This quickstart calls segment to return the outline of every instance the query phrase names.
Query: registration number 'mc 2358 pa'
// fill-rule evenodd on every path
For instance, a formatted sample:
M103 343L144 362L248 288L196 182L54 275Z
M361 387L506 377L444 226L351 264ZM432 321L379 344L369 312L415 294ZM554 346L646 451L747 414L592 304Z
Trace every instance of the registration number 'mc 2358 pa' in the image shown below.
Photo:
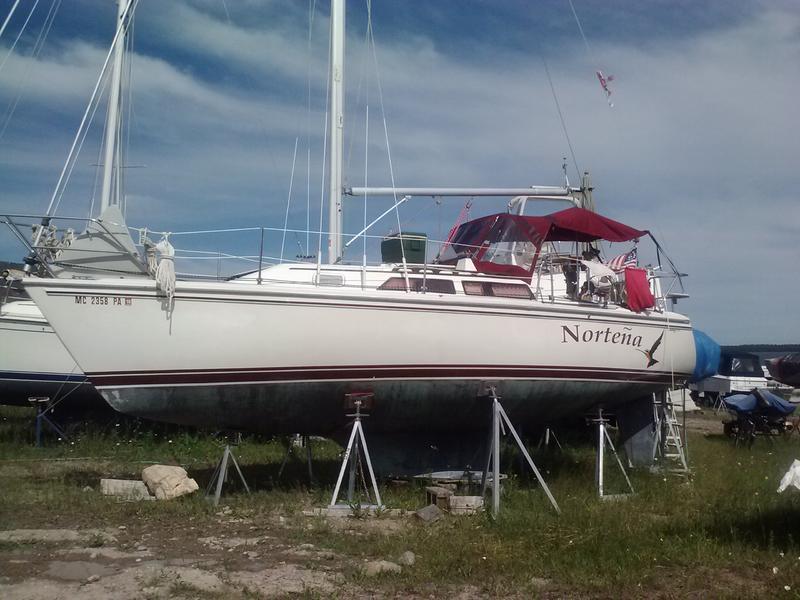
M112 296L84 295L75 295L74 300L76 304L102 306L132 306L132 298L128 297Z

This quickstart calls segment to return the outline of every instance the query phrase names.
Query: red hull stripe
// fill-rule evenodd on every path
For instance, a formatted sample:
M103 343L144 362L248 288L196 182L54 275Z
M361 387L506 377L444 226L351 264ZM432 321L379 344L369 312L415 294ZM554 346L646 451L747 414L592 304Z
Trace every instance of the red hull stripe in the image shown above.
M315 381L322 380L421 380L462 378L481 379L581 379L626 382L670 383L673 379L672 372L656 371L543 366L452 365L432 366L410 365L406 366L357 366L232 369L113 372L101 372L87 374L91 382L98 387L173 385L197 385L243 383ZM673 378L681 379L688 375L676 373Z

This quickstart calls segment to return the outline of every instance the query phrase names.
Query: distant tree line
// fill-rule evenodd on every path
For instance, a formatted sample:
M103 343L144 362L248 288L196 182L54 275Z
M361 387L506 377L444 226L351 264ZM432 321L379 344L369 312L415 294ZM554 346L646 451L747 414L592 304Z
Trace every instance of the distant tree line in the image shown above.
M730 345L721 347L723 351L734 351L756 353L779 353L800 352L800 344L743 344L741 345Z

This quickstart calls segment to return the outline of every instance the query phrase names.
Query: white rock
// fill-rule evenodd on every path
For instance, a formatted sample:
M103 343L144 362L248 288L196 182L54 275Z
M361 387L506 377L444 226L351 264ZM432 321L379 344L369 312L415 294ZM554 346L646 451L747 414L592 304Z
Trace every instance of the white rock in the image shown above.
M415 564L416 557L414 553L410 551L404 551L400 556L398 560L398 564L405 566L411 566Z
M384 560L369 561L363 566L362 571L367 577L375 576L381 573L399 573L403 570L401 566L392 562Z
M161 500L170 499L198 491L199 487L194 479L189 478L186 471L182 467L161 465L153 465L144 469L142 473L142 478L148 489L155 495L156 499Z

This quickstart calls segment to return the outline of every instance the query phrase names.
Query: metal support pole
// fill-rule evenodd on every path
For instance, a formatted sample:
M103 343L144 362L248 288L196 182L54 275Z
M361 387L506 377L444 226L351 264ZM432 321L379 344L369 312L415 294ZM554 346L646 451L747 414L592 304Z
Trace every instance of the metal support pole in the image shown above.
M357 431L358 421L355 421L348 443L346 447L337 481L330 504L331 507L335 506L339 493L344 474L349 462L352 448Z
M350 455L350 460L348 478L347 501L352 504L355 493L355 489L357 474L357 465L359 446L359 436L354 437L354 443L352 451ZM360 429L360 421L358 426L354 429Z
M493 460L493 466L492 470L493 474L492 487L492 511L495 516L499 513L500 503L500 462L499 458L500 450L500 434L499 403L496 395L493 401L493 415L492 419L493 437L493 444L492 448Z
M221 461L218 468L219 470L215 489L214 502L214 506L218 506L221 495L223 483L227 476L228 461L229 455L229 447L226 445Z
M312 455L309 436L305 435L307 436L303 436L303 442L306 448L306 457L308 473L309 481L309 485L312 486L314 485L314 479L312 465Z
M688 450L688 431L686 427L686 389L685 384L682 388L682 419L683 423L682 428L682 440L685 460L688 464L689 459Z
M376 503L379 507L383 506L379 492L376 479L372 465L371 460L363 431L363 427L359 426L359 433L361 440L363 449L375 496Z
M605 432L605 431L602 409L598 409L598 433L596 469L596 482L598 493L601 498L604 494L603 484L604 462Z
M42 431L41 420L42 412L41 405L37 405L37 415L35 421L36 434L35 432L36 440L36 446L37 448L41 447L41 435Z
M257 283L259 286L262 282L262 271L263 259L264 237L264 228L263 225L260 229L260 244L259 261Z

